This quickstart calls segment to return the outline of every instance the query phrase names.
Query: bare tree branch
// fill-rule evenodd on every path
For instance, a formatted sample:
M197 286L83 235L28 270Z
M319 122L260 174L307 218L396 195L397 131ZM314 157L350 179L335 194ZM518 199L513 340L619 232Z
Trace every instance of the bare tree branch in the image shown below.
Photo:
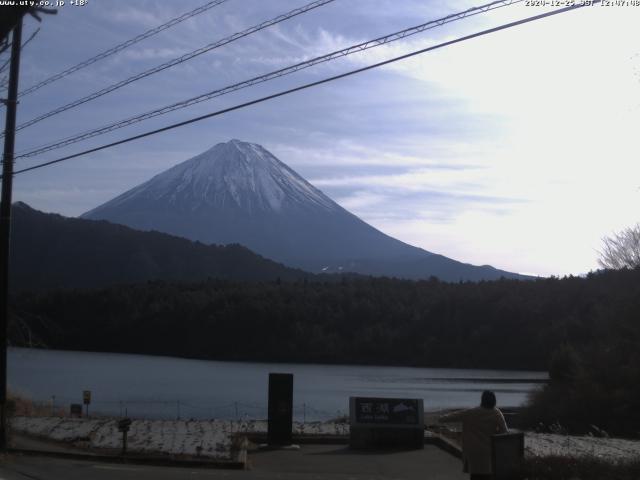
M627 228L608 237L602 238L603 244L602 250L599 253L600 258L598 260L599 265L606 269L618 269L629 268L631 269L640 267L640 222L634 226Z

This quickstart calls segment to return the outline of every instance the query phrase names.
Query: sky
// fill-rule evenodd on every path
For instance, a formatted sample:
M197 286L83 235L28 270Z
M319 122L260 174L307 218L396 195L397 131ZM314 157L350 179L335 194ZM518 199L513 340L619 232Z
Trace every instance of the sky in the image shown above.
M259 143L348 210L380 230L407 243L469 263L536 275L579 275L595 269L603 237L640 222L640 44L637 33L640 6L591 6L449 46L363 73L137 141L16 176L13 201L23 201L40 210L78 216L176 164L232 138ZM480 5L471 1L338 0L241 39L20 131L15 142L18 154L36 146L300 62L307 59ZM106 86L308 3L303 0L228 0L222 4L21 99L18 117L19 124ZM22 89L205 3L201 0L90 0L83 6L63 5L56 16L46 16L41 24L30 18L25 20L24 37L41 28L22 54L20 85ZM444 25L395 42L308 69L33 158L16 160L18 169L311 82L551 9L520 3Z

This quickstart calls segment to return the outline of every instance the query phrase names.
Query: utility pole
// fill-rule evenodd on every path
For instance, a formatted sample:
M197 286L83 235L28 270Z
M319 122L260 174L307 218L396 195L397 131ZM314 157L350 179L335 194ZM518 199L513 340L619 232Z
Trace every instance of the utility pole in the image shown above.
M9 258L11 211L16 119L18 86L22 28L22 18L20 18L13 29L8 95L6 101L6 116L4 149L2 163L2 188L0 206L0 451L6 451L8 445L7 430L7 362L8 322L9 310L8 306L9 292Z

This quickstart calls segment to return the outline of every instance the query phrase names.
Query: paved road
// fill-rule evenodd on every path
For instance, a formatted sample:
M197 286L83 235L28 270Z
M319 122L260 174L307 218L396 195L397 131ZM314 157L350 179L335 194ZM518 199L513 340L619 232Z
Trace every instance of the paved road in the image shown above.
M415 480L465 480L469 477L462 474L460 461L434 446L426 445L424 450L387 453L356 453L341 445L303 445L300 450L255 451L249 455L251 469L243 471L207 469L203 468L159 467L102 463L54 458L12 455L3 460L0 466L0 480L167 480L171 479L210 480L228 479L267 480Z

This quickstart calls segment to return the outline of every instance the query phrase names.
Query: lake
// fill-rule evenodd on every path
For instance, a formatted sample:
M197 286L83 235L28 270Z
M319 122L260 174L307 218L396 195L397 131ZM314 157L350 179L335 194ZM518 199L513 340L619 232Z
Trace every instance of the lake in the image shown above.
M268 378L269 372L294 374L294 415L297 420L325 420L348 413L348 396L366 396L423 398L426 410L474 406L478 404L482 390L491 389L497 394L498 406L510 407L523 405L529 392L543 384L548 377L544 372L368 366L207 361L155 356L10 348L8 352L8 384L11 391L67 411L71 403L82 403L83 389L92 391L90 413L151 418L266 418Z

